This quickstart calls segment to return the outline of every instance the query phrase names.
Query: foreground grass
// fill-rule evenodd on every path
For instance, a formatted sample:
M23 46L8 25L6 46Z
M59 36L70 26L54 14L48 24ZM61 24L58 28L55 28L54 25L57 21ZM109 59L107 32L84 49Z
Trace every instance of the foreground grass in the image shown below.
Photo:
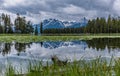
M47 36L45 35L41 36L27 35L23 34L25 35L19 35L13 34L15 35L10 34L6 35L7 34L1 34L0 37L0 42L10 42L14 41L22 43L33 42L49 41L65 41L80 40L90 40L94 38L120 38L120 34L80 34L78 35L76 34L77 35L73 34L74 35L70 34L64 35L65 34L61 35L57 35Z
M28 68L28 70L27 74L15 74L15 69L11 66L6 69L7 70L6 72L6 76L119 76L120 74L120 62L119 58L118 60L116 60L112 58L110 62L108 63L107 64L107 60L103 60L100 58L97 59L89 61L82 60L78 61L75 61L71 63L67 63L69 64L63 66L59 66L55 64L43 66L42 63L43 62L40 62L37 64L32 65L31 62ZM114 63L114 67L113 65Z

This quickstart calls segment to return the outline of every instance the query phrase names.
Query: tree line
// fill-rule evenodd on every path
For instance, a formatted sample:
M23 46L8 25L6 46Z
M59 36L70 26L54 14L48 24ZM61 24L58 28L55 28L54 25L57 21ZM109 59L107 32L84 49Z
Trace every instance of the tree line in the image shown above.
M2 13L2 15L0 17L0 34L3 34L1 33L6 34L4 33L9 34L17 33L22 34L29 34L31 33L37 35L39 34L38 29L39 29L41 34L68 34L72 33L70 34L79 33L120 33L120 17L116 18L112 17L109 15L107 19L102 17L100 17L102 18L98 17L95 19L89 20L86 26L81 27L77 28L71 28L55 29L44 29L43 31L43 25L41 21L39 28L37 26L33 27L33 25L31 21L27 21L25 17L21 17L18 12L17 16L16 14L16 19L15 19L13 24L11 21L10 15L9 15Z
M109 15L108 19L96 17L98 18L91 20L89 20L87 25L88 26L84 27L84 33L120 33L120 18L119 17L117 18L112 17Z
M89 20L86 26L85 26L78 28L71 28L57 29L45 29L44 32L46 34L52 34L56 33L54 34L66 33L64 34L69 33L120 33L120 18L119 17L117 18L112 17L109 15L107 19L102 17L98 17L95 19Z
M31 21L27 21L25 17L21 17L18 12L17 16L16 14L16 19L15 19L13 24L10 17L11 16L3 13L0 15L0 34L11 34L15 33L19 34L17 33L22 34L28 34L33 33L37 35L39 33L34 31L37 30L38 31L36 28L35 30Z

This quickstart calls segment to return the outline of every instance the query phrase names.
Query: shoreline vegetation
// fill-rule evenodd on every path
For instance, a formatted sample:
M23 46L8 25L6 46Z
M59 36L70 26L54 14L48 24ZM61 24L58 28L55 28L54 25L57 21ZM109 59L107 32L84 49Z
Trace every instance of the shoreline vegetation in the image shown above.
M67 41L82 40L90 40L94 38L120 38L120 33L114 33L106 34L108 33L104 34L100 33L102 34L58 34L60 35L56 34L47 34L37 35L23 34L0 34L0 42L4 42L8 43L13 41L23 43L35 42L50 41Z
M27 72L25 75L23 72L23 75L21 71L20 74L18 71L16 74L16 69L13 69L15 68L11 65L9 65L6 69L5 75L8 76L119 76L120 74L120 59L116 59L113 57L112 56L110 60L109 63L107 59L103 59L102 57L98 57L98 58L91 60L86 60L82 59L78 61L68 62L64 65L58 65L60 61L58 63L56 59L55 63L52 59L51 57L51 59L53 63L54 64L49 65L47 61L46 64L46 65L45 67L42 63L42 61L38 62L35 63L37 64L35 64L31 62L30 63L28 66Z

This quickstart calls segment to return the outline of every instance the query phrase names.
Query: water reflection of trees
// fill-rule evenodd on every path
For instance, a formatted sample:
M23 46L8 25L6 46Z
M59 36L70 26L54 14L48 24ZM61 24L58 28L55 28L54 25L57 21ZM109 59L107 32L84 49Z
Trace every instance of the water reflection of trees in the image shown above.
M15 50L19 53L18 54L21 52L25 52L25 50L27 47L30 48L31 43L13 43L15 44L11 43L0 43L0 53L4 56L11 53L12 50L17 49ZM10 49L12 48L10 47L14 46L14 49Z
M87 40L86 43L87 43L89 47L96 48L97 50L100 49L105 49L107 45L108 49L109 49L113 48L111 49L120 48L120 38L99 38L101 39L97 39Z
M3 56L5 56L5 55L10 53L11 51L11 45L13 44L9 43L1 43L0 47L1 45L1 51L0 51Z
M26 48L29 47L30 49L30 44L32 43L15 43L15 49L17 50L18 54L17 53L18 57L21 52L25 52Z
M95 39L84 41L78 41L72 42L71 46L72 45L77 45L75 44L79 45L83 44L82 45L84 44L89 46L88 47L96 48L97 50L101 49L105 49L107 45L108 49L109 49L113 48L111 49L120 48L120 38L113 38L115 39L109 38L102 38L100 39ZM29 49L32 43L0 43L0 53L4 56L11 53L13 51L11 50L16 50L17 51L17 55L20 55L21 52L25 52L28 47ZM42 47L47 48L52 46L52 47L56 48L57 47L61 47L62 45L66 46L70 44L65 44L62 42L63 43L59 42L39 42L38 45L39 43L41 48Z

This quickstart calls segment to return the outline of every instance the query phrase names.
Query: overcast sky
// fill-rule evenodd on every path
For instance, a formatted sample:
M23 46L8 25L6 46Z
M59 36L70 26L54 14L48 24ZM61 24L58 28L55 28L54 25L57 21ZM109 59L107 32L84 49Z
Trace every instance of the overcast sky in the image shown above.
M120 0L0 0L0 13L6 13L12 16L13 20L16 16L16 13L20 13L21 15L26 16L27 19L33 21L31 22L37 23L44 19L49 18L54 18L62 20L67 20L74 21L78 20L77 21L84 17L88 18L89 19L99 17L107 17L110 13L113 16L119 16L120 14Z

